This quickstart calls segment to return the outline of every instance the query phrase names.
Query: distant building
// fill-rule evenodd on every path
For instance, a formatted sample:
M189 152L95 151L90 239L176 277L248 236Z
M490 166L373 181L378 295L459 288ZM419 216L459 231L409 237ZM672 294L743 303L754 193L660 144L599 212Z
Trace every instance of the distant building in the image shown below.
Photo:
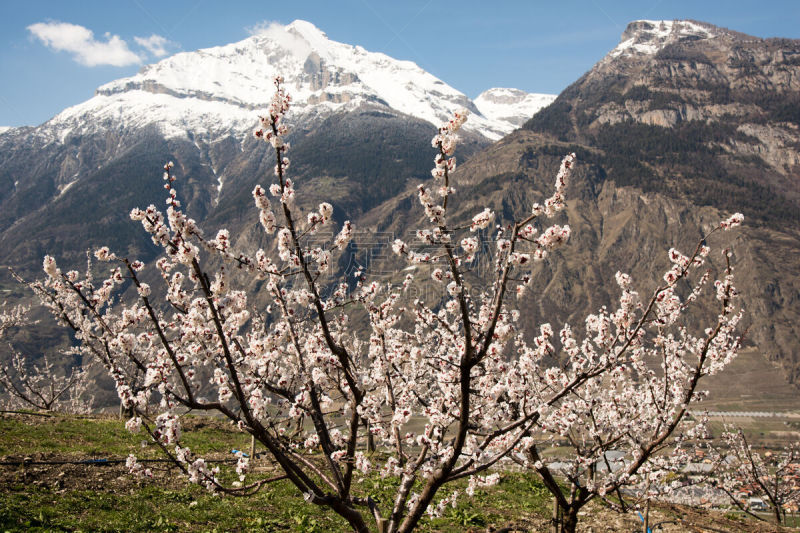
M761 498L755 497L751 497L748 501L748 506L751 510L758 511L764 511L768 510L768 506Z

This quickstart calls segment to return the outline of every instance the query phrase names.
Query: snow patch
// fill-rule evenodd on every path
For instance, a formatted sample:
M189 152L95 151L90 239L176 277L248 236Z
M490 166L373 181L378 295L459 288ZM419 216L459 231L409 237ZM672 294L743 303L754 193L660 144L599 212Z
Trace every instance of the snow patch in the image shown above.
M492 88L480 94L474 101L475 105L484 117L497 124L502 124L505 129L504 133L509 133L522 125L541 109L553 102L558 95L535 93L527 93L521 90L512 88Z
M690 38L697 38L706 39L716 37L707 27L691 21L681 20L664 20L660 21L648 20L639 20L629 24L622 36L621 42L607 55L614 58L624 55L653 55L669 44Z
M76 183L77 183L78 179L76 179L58 187L58 193L57 197L61 197L62 196Z
M224 180L222 175L218 175L220 176L217 176L217 192L215 197L213 201L213 203L215 206L219 204L219 202L221 195L222 187L223 189Z

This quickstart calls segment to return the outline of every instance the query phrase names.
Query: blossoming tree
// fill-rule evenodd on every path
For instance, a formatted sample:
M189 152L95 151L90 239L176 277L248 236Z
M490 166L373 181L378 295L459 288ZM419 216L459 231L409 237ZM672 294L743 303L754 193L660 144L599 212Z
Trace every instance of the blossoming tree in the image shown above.
M578 338L567 324L560 332L560 342L565 358L563 366L546 368L541 376L528 383L527 392L538 407L537 430L521 441L526 457L523 463L540 474L563 514L563 531L574 531L580 509L597 496L624 512L626 498L647 499L652 492L661 493L670 490L664 479L689 461L684 444L706 434L705 419L685 420L689 404L701 400L704 394L697 385L704 376L716 374L736 356L741 340L735 329L743 314L733 304L735 296L729 250L723 252L727 264L722 277L713 283L713 292L718 302L718 314L701 328L689 326L681 317L698 301L710 279L711 270L702 268L710 251L703 238L689 257L672 248L669 253L672 265L647 301L633 290L630 276L617 272L616 279L622 293L615 311L604 309L586 319L584 335ZM536 359L555 350L549 342L554 332L545 324L531 349L520 340L522 362L528 350ZM541 458L540 447L558 440L571 451L561 462L548 465ZM712 233L741 223L741 214L721 223ZM570 491L563 495L555 476L562 476ZM678 295L681 281L687 287L683 299ZM530 367L529 374L535 376L543 371ZM560 394L557 404L548 400ZM582 382L580 387L569 387L573 382ZM670 454L657 455L668 447Z
M800 443L793 442L780 451L758 451L750 444L741 428L727 426L719 439L720 446L712 448L710 456L715 466L709 477L710 484L723 491L738 508L757 519L765 520L754 511L745 498L759 497L769 506L776 524L785 524L787 507L796 507L800 502Z
M33 409L45 411L59 411L76 413L89 411L93 398L87 398L88 383L84 368L74 366L70 371L63 374L57 371L56 367L44 353L37 363L33 363L7 340L8 330L33 325L28 316L30 307L18 305L8 310L4 305L0 310L0 341L5 341L10 357L0 364L0 392L5 391L5 397L2 401L3 408L8 410L25 409Z
M248 457L239 456L240 481L230 485L181 441L179 414L182 409L220 412L261 443L307 502L334 510L358 532L370 529L393 532L413 531L425 513L438 514L459 495L443 488L457 479L468 479L466 493L498 480L488 469L524 454L570 514L594 496L612 493L633 478L675 430L702 374L720 369L736 350L730 271L720 279L717 294L724 306L709 330L696 337L677 320L701 292L700 287L682 300L675 287L698 270L709 250L702 244L691 257L671 251L674 266L650 301L640 301L626 274L616 276L623 292L619 309L588 318L586 339L578 339L567 325L561 330L559 351L551 325L542 325L532 343L525 340L526 322L514 304L531 282L530 266L570 239L570 226L539 227L541 222L565 207L565 188L576 158L572 153L563 158L552 195L515 223L493 226L496 214L484 208L467 225L453 225L448 217L453 199L454 151L465 111L440 128L432 143L436 151L432 183L419 185L418 196L428 222L416 232L424 251L397 239L393 251L413 264L425 265L441 294L431 301L407 297L408 288L422 281L409 274L392 286L360 275L354 290L344 280L330 287L321 281L352 236L349 221L323 246L319 235L332 225L332 205L325 203L304 216L296 205L283 120L292 100L276 79L277 92L255 136L268 142L275 154L275 182L252 192L264 231L274 237L275 256L264 250L248 253L234 249L226 229L208 238L180 208L171 164L166 165L167 213L152 206L130 212L165 252L156 264L162 287L152 288L140 278L144 265L101 248L95 257L113 264L109 277L99 283L59 269L52 257L45 258L46 280L32 285L56 316L75 331L85 352L102 360L115 380L121 401L136 412L127 425L135 431L143 427L193 482L229 494L249 494L266 481L248 479ZM563 500L552 473L539 457L540 444L555 432L581 442L568 477L574 493L571 501ZM625 467L591 483L578 480L605 450L624 444L634 450ZM257 309L243 290L234 287L227 270L233 265L261 280L271 302L265 309ZM465 273L476 258L481 238L493 241L493 272L477 286L470 286ZM376 502L359 488L357 472L380 474L397 486L392 500ZM156 395L161 401L158 416L147 416L144 409ZM117 297L129 281L137 290L135 301ZM381 447L382 454L363 453L367 439ZM368 316L368 324L352 323L353 309ZM560 355L561 365L548 367L544 356ZM646 359L658 357L662 370L648 368ZM137 372L145 375L142 387L132 385ZM131 458L131 470L145 471ZM726 225L742 221L735 215Z

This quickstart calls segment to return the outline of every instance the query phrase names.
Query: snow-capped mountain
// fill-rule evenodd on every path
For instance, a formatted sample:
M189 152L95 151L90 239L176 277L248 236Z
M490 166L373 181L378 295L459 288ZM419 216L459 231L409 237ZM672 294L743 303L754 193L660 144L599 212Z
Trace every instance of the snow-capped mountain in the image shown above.
M249 135L272 97L274 76L280 75L293 99L290 115L293 176L309 196L332 202L342 216L353 217L403 190L408 181L430 178L430 139L436 127L463 107L471 111L459 148L460 160L516 128L518 121L512 112L497 112L490 105L487 117L462 93L412 63L332 40L309 22L297 21L285 26L273 25L263 32L233 44L178 54L143 68L138 74L105 84L88 100L65 110L38 127L0 129L0 262L33 268L45 253L71 258L95 244L127 246L140 235L119 214L163 200L158 168L171 159L180 175L184 206L200 222L211 219L233 229L229 218L249 206L248 191L271 175L271 155ZM526 95L519 92L520 113L534 113L523 105ZM147 242L140 239L134 249L147 250Z
M709 39L714 37L716 33L727 31L712 25L688 20L638 20L629 24L622 35L620 43L607 55L607 59L640 55L653 55L668 45L687 40Z
M245 132L254 126L254 111L267 106L273 90L271 80L277 75L284 76L286 88L293 97L294 117L326 116L333 112L354 109L365 104L382 107L439 125L460 108L466 108L474 113L465 127L493 141L517 127L519 112L497 112L490 104L485 107L491 115L485 117L465 95L409 61L396 60L384 54L370 52L361 47L333 41L311 23L298 20L286 26L271 26L267 31L233 44L177 54L145 68L136 75L111 82L98 88L94 97L83 103L67 109L45 124L42 133L62 141L72 134L86 134L100 127L135 128L156 125L166 137L214 138L223 135ZM537 108L524 103L524 111ZM521 104L527 95L519 93Z
M289 116L293 177L309 197L332 202L342 216L353 218L404 189L410 180L429 179L432 156L430 141L436 127L464 107L472 113L461 134L459 161L514 129L538 109L522 91L490 90L482 95L480 108L462 93L412 63L335 41L309 22L299 20L285 26L273 25L263 32L233 44L177 54L142 69L138 74L105 84L88 100L65 110L38 127L0 128L0 262L33 269L44 253L72 259L94 244L129 246L132 239L139 239L133 249L144 252L149 246L120 214L164 200L158 171L165 161L175 161L185 208L200 222L209 221L233 229L249 224L247 218L230 219L249 205L248 191L271 176L272 156L250 136L274 91L272 80L280 74L293 101Z
M549 105L558 95L534 93L527 93L521 90L512 88L492 88L482 93L474 100L474 104L484 117L497 124L508 123L508 130L504 133L509 133L523 124L541 109Z

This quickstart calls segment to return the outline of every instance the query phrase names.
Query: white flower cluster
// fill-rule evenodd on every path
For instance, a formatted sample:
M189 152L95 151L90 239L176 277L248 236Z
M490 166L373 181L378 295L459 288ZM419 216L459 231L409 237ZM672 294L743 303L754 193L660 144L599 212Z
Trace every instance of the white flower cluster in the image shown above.
M152 477L153 475L151 470L144 467L137 459L133 454L129 454L126 461L126 467L131 474L138 477Z
M532 206L532 213L537 216L544 215L550 217L559 211L564 209L566 205L564 200L566 187L568 182L568 178L575 163L576 156L574 152L563 158L555 182L555 189L553 194L550 198L546 199L543 206L537 203Z
M439 149L439 153L435 156L435 167L432 173L433 177L439 179L445 178L447 173L451 173L455 170L456 164L455 158L451 157L455 150L458 138L457 133L466 121L468 116L468 111L463 109L453 115L455 116L448 123L441 126L437 134L432 138L432 146Z
M741 225L745 217L740 213L736 213L720 223L720 227L725 230L728 230L737 226Z
M494 212L489 209L490 208L485 208L482 212L474 216L472 220L472 224L470 226L470 230L474 232L480 229L486 229L491 222L494 218Z
M252 193L257 207L259 210L259 219L266 232L270 234L274 233L277 227L276 217L272 211L269 200L264 190L260 185L256 185Z

